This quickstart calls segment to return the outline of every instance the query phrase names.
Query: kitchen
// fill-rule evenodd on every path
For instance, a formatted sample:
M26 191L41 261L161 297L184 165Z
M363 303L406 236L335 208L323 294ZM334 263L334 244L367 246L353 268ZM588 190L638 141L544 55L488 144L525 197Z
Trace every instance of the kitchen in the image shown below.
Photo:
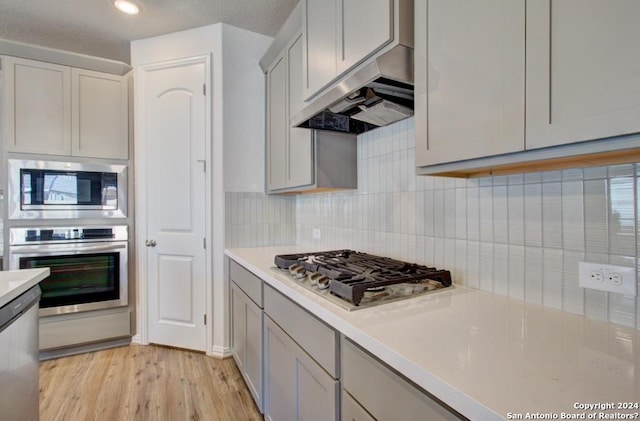
M501 372L491 375L472 363L486 354L490 344L476 343L479 348L472 348L475 339L490 338L505 345L500 355L513 371L519 357L542 364L534 367L554 366L559 361L530 358L536 343L548 342L549 354L561 355L560 345L579 347L572 356L580 363L600 367L589 375L558 378L560 390L580 391L579 383L587 389L608 372L618 372L625 379L618 385L631 395L617 396L611 388L609 394L582 395L601 401L628 400L639 387L633 370L637 365L638 300L635 296L584 289L578 285L578 261L636 267L637 237L636 159L603 157L596 167L584 160L557 168L520 163L517 152L510 156L527 171L499 172L499 165L491 161L494 176L471 178L416 176L416 166L422 171L459 172L486 168L487 161L468 159L465 166L414 165L416 158L425 162L418 145L425 118L420 114L385 127L360 134L357 139L357 189L301 195L265 195L264 125L238 121L237 115L262 115L262 100L246 105L233 100L264 89L264 76L257 64L267 54L274 60L299 32L300 24L291 24L290 33L275 49L268 38L245 34L227 26L133 42L131 59L132 67L214 51L213 72L224 80L212 80L213 102L211 183L212 221L210 240L212 252L206 255L211 269L207 354L227 357L230 352L228 295L233 286L228 280L223 252L226 246L231 257L271 287L305 307L322 320L390 367L468 418L485 419L480 414L507 417L507 411L517 413L516 400L495 397L527 386ZM470 370L458 386L426 387L448 382L438 369L415 369L421 357L411 350L393 348L404 340L396 336L389 344L366 329L352 330L365 315L375 316L375 310L364 309L344 315L327 304L320 303L243 255L242 247L298 245L270 255L268 265L272 267L274 254L349 248L451 271L456 289L451 293L439 292L409 301L428 303L454 293L451 308L473 320L472 305L454 297L466 289L489 292L481 309L492 309L491 322L502 321L514 329L519 313L536 314L558 328L545 335L531 324L502 337L495 326L459 325L456 318L445 325L463 330L469 342L451 350L453 362L442 361L442 367L466 366ZM140 273L136 273L135 304L134 341L145 343L149 339L139 318L146 313ZM143 265L146 236L144 221L135 223L137 262ZM256 47L252 58L234 57L230 50L251 44ZM483 391L469 390L470 402L457 395L477 379ZM616 141L635 146L636 138L632 136L613 138L608 147L614 151ZM135 209L139 219L145 210L136 186ZM223 40L220 51L203 41L203 36ZM446 79L446 74L438 75L448 93L460 95ZM412 306L401 302L385 304L383 308L406 309ZM453 149L458 156L473 152L468 146ZM241 87L225 78L246 77ZM541 382L535 389L556 390ZM244 64L245 58L255 65L250 72ZM443 129L430 123L430 134ZM539 151L525 151L525 160ZM455 305L469 305L466 314ZM572 408L564 406L553 410L570 412ZM322 138L318 142L318 159L322 152ZM473 128L473 114L465 108ZM429 114L438 117L438 109L434 107ZM582 365L568 369L581 373ZM436 11L437 2L430 3L430 10ZM416 79L416 89L426 80ZM495 389L509 383L507 391ZM350 395L361 404L366 399ZM528 410L543 410L544 404ZM140 158L137 142L135 160ZM575 339L573 328L582 335ZM434 155L446 153L434 148Z

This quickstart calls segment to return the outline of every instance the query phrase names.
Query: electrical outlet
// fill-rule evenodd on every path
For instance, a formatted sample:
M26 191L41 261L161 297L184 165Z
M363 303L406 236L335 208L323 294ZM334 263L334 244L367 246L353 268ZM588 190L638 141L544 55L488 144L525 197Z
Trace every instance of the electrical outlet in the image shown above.
M321 238L321 230L316 228L315 227L312 231L312 236L314 240L320 240Z
M579 284L581 287L605 291L636 296L637 294L637 281L635 268L631 267L619 266L596 263L579 262Z

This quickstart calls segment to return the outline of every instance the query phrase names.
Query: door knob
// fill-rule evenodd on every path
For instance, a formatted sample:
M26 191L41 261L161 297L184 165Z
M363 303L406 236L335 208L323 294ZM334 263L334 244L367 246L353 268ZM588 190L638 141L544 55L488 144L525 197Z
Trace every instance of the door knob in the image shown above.
M148 247L155 247L157 243L156 242L155 240L146 240L145 245Z

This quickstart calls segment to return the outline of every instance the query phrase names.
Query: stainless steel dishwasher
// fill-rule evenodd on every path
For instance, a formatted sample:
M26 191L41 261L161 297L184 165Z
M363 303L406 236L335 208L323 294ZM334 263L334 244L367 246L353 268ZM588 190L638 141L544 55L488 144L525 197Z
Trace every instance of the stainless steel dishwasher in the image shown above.
M37 421L39 417L39 370L38 357L39 351L38 340L38 304L41 293L40 288L36 285L16 298L0 308L0 419L5 420Z

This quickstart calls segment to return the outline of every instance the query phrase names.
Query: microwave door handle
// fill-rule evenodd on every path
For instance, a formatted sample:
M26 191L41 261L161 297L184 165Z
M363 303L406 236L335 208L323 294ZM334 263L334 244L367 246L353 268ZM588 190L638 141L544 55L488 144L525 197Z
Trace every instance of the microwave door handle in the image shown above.
M89 251L109 251L113 250L124 249L126 245L122 244L123 245L111 245L79 247L80 248L39 248L39 254L50 254L58 252ZM11 249L10 253L14 255L24 255L26 254L33 255L35 250L31 248L23 250L23 249L15 247Z

